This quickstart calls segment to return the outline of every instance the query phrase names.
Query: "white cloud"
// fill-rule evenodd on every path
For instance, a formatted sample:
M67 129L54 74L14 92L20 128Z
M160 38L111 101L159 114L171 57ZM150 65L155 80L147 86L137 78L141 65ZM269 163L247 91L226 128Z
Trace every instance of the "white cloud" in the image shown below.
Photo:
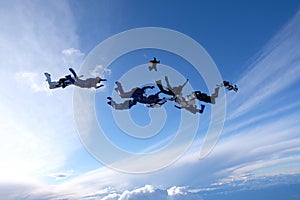
M78 57L77 56L81 57L84 56L84 52L83 54L80 50L73 48L70 48L62 50L62 54L66 56L74 56Z
M33 72L17 72L15 77L17 82L20 84L22 84L30 90L34 92L46 92L50 93L49 87L48 86L45 80L45 77L43 80L42 76L43 78L42 74L38 74Z
M163 189L157 188L152 185L144 185L146 186L142 187L130 191L126 190L120 194L115 193L109 194L103 198L101 199L104 200L151 200L155 199L160 200L199 200L203 199L200 196L190 192L184 187L178 187L174 186L171 188L167 189Z
M146 186L130 191L124 191L119 198L119 200L139 200L144 199L142 200L151 199L166 199L167 195L167 192L163 190L154 188L152 185L144 185Z
M63 66L61 51L71 46L78 46L77 38L71 12L66 2L28 2L12 1L1 4L0 9L0 24L1 28L0 37L0 67L2 71L0 74L0 78L3 83L0 87L1 92L0 95L1 99L0 110L1 114L0 134L1 138L0 143L1 148L0 157L1 161L0 166L0 182L7 176L17 181L27 176L38 177L44 177L52 171L56 170L64 165L67 158L80 144L76 137L75 131L73 127L71 98L72 96L72 90L68 89L53 91L53 95L49 96L47 85L43 72L48 71L56 77L64 73L60 66Z
M97 65L91 72L90 70L90 75L94 77L99 76L103 78L109 75L111 75L111 70L106 67L105 67L102 65Z
M100 200L119 200L120 194L112 193L113 194L109 194Z
M66 68L72 67L73 68L80 68L78 67L82 64L84 57L84 53L82 52L78 49L73 48L70 48L62 50L63 59L64 65L65 63Z
M114 171L108 168L101 168L82 175L61 185L61 188L72 188L77 191L81 191L81 195L100 190L101 188L114 187L117 191L128 190L127 192L121 193L112 192L113 195L107 196L107 199L117 199L121 197L125 199L136 195L136 198L143 194L152 195L157 195L154 185L158 185L164 188L169 188L167 191L169 199L184 199L185 196L192 198L185 187L172 187L172 185L187 185L190 187L206 187L212 184L218 183L220 185L242 180L250 180L259 176L273 176L272 171L278 174L296 174L300 173L299 151L300 141L297 137L300 126L296 121L292 120L299 116L300 112L296 112L282 117L276 121L256 125L243 130L238 134L233 135L222 138L209 156L201 160L198 159L200 146L201 141L196 142L193 149L186 153L183 157L170 167L161 170L157 172L137 175L127 174ZM151 183L151 186L130 190L138 185L143 185ZM292 167L289 168L283 167L292 163ZM136 164L129 161L127 164ZM254 174L255 176L248 176L248 174ZM278 169L268 170L275 167ZM101 184L99 186L99 180L101 180Z
M183 195L187 193L186 188L187 187L178 187L175 186L171 187L171 188L167 190L168 194L168 195L172 196L179 195L177 194L182 195Z
M199 195L192 193L194 192L188 191L186 187L179 187L173 186L167 190L168 196L167 200L202 200L202 199Z
M234 105L234 108L230 107L232 111L229 116L229 119L235 119L264 107L271 109L276 106L280 106L285 103L290 103L293 99L297 98L297 94L295 92L299 93L299 89L294 86L298 84L300 79L300 67L299 69L300 61L300 46L298 45L300 41L300 11L265 47L250 67L248 71L245 72L243 77L238 82L240 90L229 102L229 105Z

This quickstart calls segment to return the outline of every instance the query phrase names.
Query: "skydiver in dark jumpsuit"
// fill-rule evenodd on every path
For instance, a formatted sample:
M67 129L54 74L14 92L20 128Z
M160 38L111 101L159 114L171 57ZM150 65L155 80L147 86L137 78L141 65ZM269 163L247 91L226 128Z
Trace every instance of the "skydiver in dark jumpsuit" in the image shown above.
M116 82L117 86L115 89L119 94L121 98L132 98L132 99L124 101L123 103L119 103L119 104L112 100L112 98L110 97L106 98L109 100L107 103L116 109L120 110L129 109L134 105L136 105L138 102L144 104L151 105L153 105L148 107L154 107L155 104L161 104L162 106L163 99L160 99L159 96L160 92L155 93L157 94L146 96L145 93L147 89L154 89L154 86L145 86L141 88L137 87L128 92L124 92L123 88L120 82Z
M219 87L216 87L214 93L210 96L205 93L203 93L200 91L195 91L192 93L194 97L195 98L199 100L200 101L208 103L215 104L215 100L218 96L219 91Z

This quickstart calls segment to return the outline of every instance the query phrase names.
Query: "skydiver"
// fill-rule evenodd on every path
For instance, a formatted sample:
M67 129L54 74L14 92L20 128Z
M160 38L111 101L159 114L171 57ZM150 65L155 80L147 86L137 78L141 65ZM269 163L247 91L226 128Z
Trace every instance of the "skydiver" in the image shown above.
M69 77L67 77L69 81L73 83L75 85L82 88L92 88L92 87L96 88L96 89L104 86L104 85L99 83L102 81L108 81L105 79L103 79L98 76L94 78L88 78L84 80L77 76L76 72L71 68L69 68L70 72L74 75L75 78Z
M135 91L136 89L137 91L138 87L132 89L131 91L125 92L121 83L117 81L114 83L118 86L115 88L115 90L119 95L121 98L131 98L132 95Z
M224 82L220 85L223 86L228 90L232 90L236 92L238 91L238 89L237 85L234 85L233 87L232 83L231 83L227 81L222 81Z
M174 98L172 99L179 105L175 105L176 108L181 109L185 109L189 111L194 114L198 113L197 112L202 114L204 110L205 107L206 106L201 104L201 109L198 109L195 103L195 99L193 99L185 98L181 96L177 96Z
M116 93L117 91L118 93L121 98L133 98L131 99L119 104L115 103L109 96L108 99L111 100L107 103L120 110L123 109L128 109L137 104L137 102L144 104L148 107L154 108L155 107L159 107L164 104L167 100L166 98L160 99L159 97L160 91L155 94L154 94L147 96L145 95L146 89L154 89L154 86L145 86L141 88L137 87L133 88L130 92L125 92L123 88L121 83L117 81L116 83L117 87L115 89Z
M167 85L167 89L164 89L162 85L161 80L156 81L156 83L161 92L165 94L170 95L174 97L179 95L180 96L182 95L182 91L184 86L187 84L188 80L188 79L181 85L173 87L170 84L167 76L165 76L165 80Z
M137 87L134 88L127 92L125 92L121 83L117 81L115 82L117 86L115 89L116 93L117 91L119 95L121 98L132 98L137 100L138 101L142 99L146 98L145 93L147 89L154 89L154 86L145 86L141 88Z
M181 95L182 93L183 87L188 83L188 79L186 79L186 81L181 85L174 87L173 88L170 84L167 76L165 76L165 80L167 85L167 88L172 91L175 95Z
M205 93L203 93L200 91L195 91L191 94L193 95L189 95L189 98L194 99L198 99L200 101L208 103L215 104L215 100L218 96L219 91L219 87L216 87L214 93L210 96Z
M106 102L114 108L114 109L119 110L123 110L130 109L133 105L137 105L135 104L138 103L132 100L127 100L121 103L117 103L110 97L108 97L106 98L110 101Z
M145 93L146 89L152 89L155 87L153 86L145 86L142 88L136 87L131 90L132 91L125 92L120 82L117 81L115 82L117 86L115 89L115 90L119 95L122 98L133 98L125 101L121 103L116 103L111 97L107 97L107 98L109 101L107 103L117 110L122 110L129 109L133 106L137 104L137 102L144 102L144 101L147 97L146 98Z
M72 84L71 80L70 82L69 79L70 77L71 79L71 75L66 75L65 77L61 78L57 81L52 81L51 79L51 75L49 73L45 72L44 74L46 77L46 81L47 81L49 85L49 89L53 89L61 87L64 88Z
M170 100L170 99L163 97L164 98L160 99L154 103L149 103L145 104L146 107L153 108L158 108L162 106L164 104L169 100Z
M160 91L156 93L148 96L140 101L138 102L145 104L147 108L148 107L153 108L157 108L162 106L164 104L169 100L171 99L167 98L164 98L166 97L161 98L160 99L159 94L162 92Z
M156 72L157 70L157 64L161 63L159 62L161 61L157 61L156 58L155 56L154 59L149 61L152 66L147 67L149 68L149 70L150 72L153 68Z
M204 111L205 105L202 105L201 103L201 109L198 109L196 105L179 106L175 105L175 107L179 109L183 109L183 108L189 111L194 114L198 113L202 114Z

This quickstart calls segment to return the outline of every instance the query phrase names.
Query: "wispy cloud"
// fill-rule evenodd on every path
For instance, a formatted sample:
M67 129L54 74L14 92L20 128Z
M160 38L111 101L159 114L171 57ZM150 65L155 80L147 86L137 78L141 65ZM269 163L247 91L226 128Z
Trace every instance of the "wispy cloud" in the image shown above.
M274 127L271 122L269 125L258 125L250 129L245 130L239 134L224 138L218 144L212 153L206 158L202 160L198 160L198 152L189 152L172 166L154 173L135 175L120 173L107 168L102 168L80 176L61 185L62 188L77 188L76 191L80 191L84 194L99 190L108 187L114 187L118 191L126 189L133 188L137 185L142 185L150 183L168 188L174 185L187 185L193 188L206 187L215 184L228 184L234 181L257 178L257 176L273 176L272 170L268 170L275 166L279 167L276 173L283 174L299 174L299 170L290 171L283 167L281 167L295 161L299 161L297 154L299 150L300 141L297 137L297 131L300 127L296 123L290 122L290 130L285 130L278 125ZM122 193L116 193L119 195L112 195L114 192L108 197L120 198ZM287 117L282 119L284 124L291 120ZM300 163L295 164L293 169L299 169ZM254 176L248 176L248 174L257 174ZM295 113L294 117L300 114ZM102 180L99 186L99 180Z
M79 50L80 49L72 48L70 48L62 50L63 60L64 64L68 66L66 68L72 67L73 68L80 68L78 67L82 64L84 57L84 53Z
M17 72L15 76L16 82L23 85L28 88L29 91L38 92L46 92L50 93L49 87L41 75L33 72Z
M1 48L0 49L0 67L3 73L0 73L0 77L4 84L0 86L1 105L0 103L1 120L0 131L1 139L0 143L1 149L0 156L1 160L0 169L0 183L6 175L17 181L23 182L19 179L22 179L27 176L38 177L43 177L64 165L67 158L79 145L74 132L72 117L72 106L70 102L72 94L72 90L68 89L62 90L57 90L50 96L45 92L40 91L48 91L43 72L48 71L56 76L61 76L63 63L61 51L71 46L78 46L77 37L75 33L75 26L72 20L72 14L66 2L25 2L14 1L1 4L0 11L0 24L1 28L0 37Z
M105 67L102 65L97 65L94 69L90 71L90 75L92 75L94 77L99 76L103 78L107 76L111 75L112 72L111 71L109 68Z
M300 39L300 13L298 12L294 18L272 39L260 53L249 68L244 74L244 75L238 82L240 89L236 96L229 101L229 104L234 106L233 112L231 112L228 118L233 120L246 114L257 111L261 107L267 107L270 109L275 106L280 106L291 102L297 97L293 91L299 91L295 84L299 83L300 77L300 53L299 55L300 49L299 45Z

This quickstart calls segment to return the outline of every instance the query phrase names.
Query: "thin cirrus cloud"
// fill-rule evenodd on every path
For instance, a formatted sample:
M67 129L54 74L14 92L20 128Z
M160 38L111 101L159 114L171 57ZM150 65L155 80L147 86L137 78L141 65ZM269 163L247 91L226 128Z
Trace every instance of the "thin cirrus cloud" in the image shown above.
M257 110L261 107L266 106L271 110L270 106L280 106L295 100L296 96L295 92L299 93L299 89L297 89L295 84L299 83L300 73L300 53L299 55L300 49L299 45L300 39L300 10L295 16L266 46L259 54L254 62L244 74L244 75L238 82L240 89L238 93L229 103L235 107L228 117L229 121L250 113Z

